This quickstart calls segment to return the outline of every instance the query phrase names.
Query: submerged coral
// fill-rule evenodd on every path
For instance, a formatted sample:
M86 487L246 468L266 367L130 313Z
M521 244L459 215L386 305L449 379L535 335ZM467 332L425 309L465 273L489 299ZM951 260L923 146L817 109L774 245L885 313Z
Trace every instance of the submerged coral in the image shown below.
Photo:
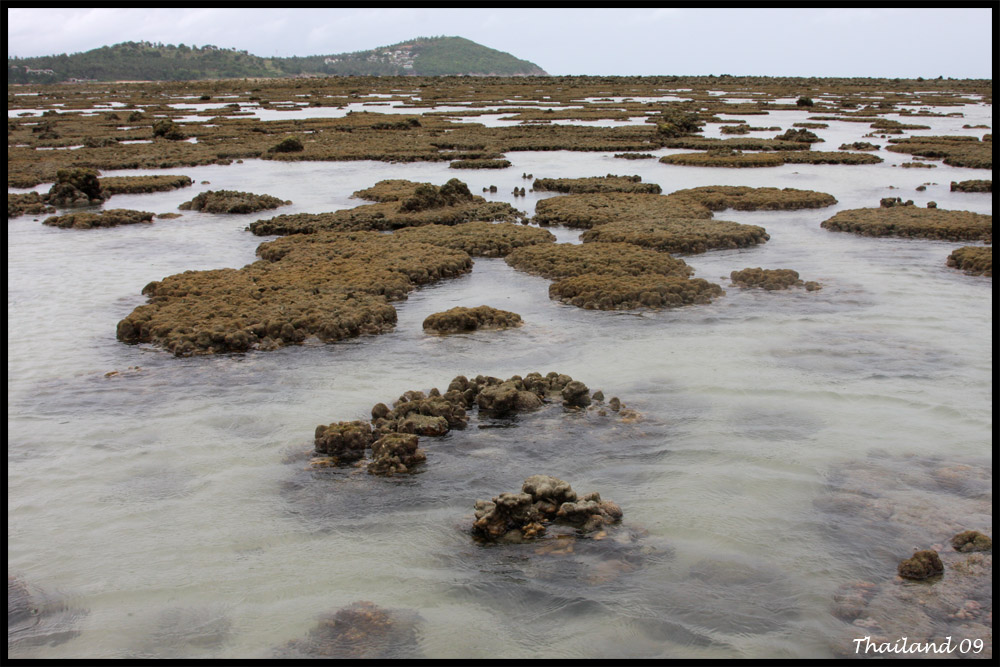
M339 659L396 659L420 657L419 643L417 637L418 617L414 612L384 609L368 601L360 601L321 617L316 625L305 637L290 642L276 652L276 657L286 658Z
M634 193L661 194L661 187L654 183L642 183L641 176L621 176L609 174L602 177L568 178L539 178L534 181L533 186L535 190L573 193L629 192Z

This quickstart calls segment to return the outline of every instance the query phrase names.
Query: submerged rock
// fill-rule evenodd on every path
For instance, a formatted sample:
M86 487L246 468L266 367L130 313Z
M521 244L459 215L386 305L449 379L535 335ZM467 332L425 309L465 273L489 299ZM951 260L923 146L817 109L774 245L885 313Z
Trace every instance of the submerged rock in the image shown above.
M507 263L517 269L558 280L549 288L550 297L586 309L615 310L638 308L676 307L685 305L709 303L713 298L725 294L719 286L701 279L690 279L693 270L683 261L665 253L644 249L628 243L551 244L519 248L506 258Z
M957 551L963 552L982 551L992 551L992 541L990 537L978 531L970 530L959 533L951 538L950 542L953 548Z
M323 615L306 637L292 641L277 651L277 657L288 658L368 659L396 659L420 657L419 645L417 636L418 618L414 612L384 609L368 601L359 601L330 614Z
M8 657L16 656L21 649L47 645L51 646L63 643L79 635L78 624L85 611L72 608L55 597L28 584L19 576L8 574Z

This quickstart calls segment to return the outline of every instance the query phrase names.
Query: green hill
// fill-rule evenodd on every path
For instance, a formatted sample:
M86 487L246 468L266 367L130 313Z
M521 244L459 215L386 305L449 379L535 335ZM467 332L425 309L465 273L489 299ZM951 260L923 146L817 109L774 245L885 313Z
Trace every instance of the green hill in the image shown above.
M519 76L547 74L537 65L460 37L420 38L361 52L289 58L263 58L241 51L208 45L202 47L141 42L126 42L81 53L27 58L8 58L8 83L43 83L68 81L72 79L103 80L144 80L167 81L255 77L362 75L405 75L424 76L469 75Z

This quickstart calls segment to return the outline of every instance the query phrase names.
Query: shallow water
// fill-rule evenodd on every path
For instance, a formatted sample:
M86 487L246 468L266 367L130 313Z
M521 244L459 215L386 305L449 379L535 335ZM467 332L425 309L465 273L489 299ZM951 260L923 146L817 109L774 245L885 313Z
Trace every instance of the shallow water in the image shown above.
M818 224L840 209L875 206L886 195L991 214L992 195L948 192L948 182L985 177L982 169L895 169L910 156L881 151L885 164L870 166L791 165L768 169L703 169L561 151L507 154L511 169L458 171L441 164L267 162L175 169L198 184L177 192L115 196L110 206L166 213L205 189L237 189L270 194L295 203L254 217L190 213L154 224L85 232L48 228L26 215L8 222L8 569L39 593L41 622L9 639L9 655L20 657L264 657L307 634L319 616L361 600L418 614L416 657L828 657L845 651L845 623L830 612L837 588L855 579L891 581L898 560L965 527L992 533L992 281L948 269L944 259L962 243L868 238L824 231ZM531 213L544 192L513 198L523 172L546 178L636 173L665 191L711 184L793 187L829 191L840 203L827 209L789 212L719 212L715 217L765 226L772 239L760 247L685 257L701 277L720 283L728 293L710 305L658 312L588 312L548 300L548 280L514 271L500 259L476 259L473 273L415 291L397 306L400 321L390 334L244 355L179 359L155 349L117 343L114 326L141 302L144 284L184 270L244 266L261 240L243 230L257 216L358 206L350 192L390 177L442 183L453 176ZM556 370L570 375L641 412L638 423L553 408L507 421L477 421L440 439L423 438L428 460L416 475L381 480L352 468L312 472L306 465L316 424L365 418L375 402L390 402L408 389L444 388L455 374L499 376ZM468 535L474 501L512 490L533 473L551 474L621 504L626 518L612 540L579 542L572 553L535 553L535 546L480 547ZM424 335L420 323L433 311L483 303L522 314L522 329L445 337ZM794 269L823 290L771 293L733 288L724 275L751 266ZM991 106L964 107L965 118L920 118L938 133L991 120ZM831 122L826 148L862 138L867 124ZM752 125L783 125L808 118L805 111L746 117ZM857 497L882 499L874 511L857 511ZM578 231L554 229L560 241L575 241Z

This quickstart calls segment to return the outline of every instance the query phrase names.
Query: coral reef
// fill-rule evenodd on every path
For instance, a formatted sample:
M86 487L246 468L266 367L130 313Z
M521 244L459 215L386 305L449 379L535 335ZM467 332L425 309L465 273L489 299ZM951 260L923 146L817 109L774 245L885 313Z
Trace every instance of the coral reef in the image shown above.
M99 178L100 186L111 195L122 194L135 194L168 191L185 187L192 185L193 181L190 177L182 175L148 175L144 176L126 176L104 177Z
M430 244L465 251L471 256L490 257L504 257L516 248L531 245L555 242L555 237L547 230L506 222L498 223L479 221L459 224L451 226L434 224L402 229L395 232L396 238L417 242Z
M972 530L968 530L957 534L951 538L950 543L955 550L965 553L976 551L992 551L992 541L990 537L978 531Z
M924 579L944 573L944 566L937 552L933 550L922 550L916 552L913 556L900 562L898 569L898 576L909 579Z
M955 192L992 192L992 180L968 180L957 182L951 182L950 191Z
M520 315L509 311L500 310L483 305L474 308L462 307L457 307L428 316L423 323L423 330L442 334L468 332L483 329L504 329L523 325Z
M138 307L118 324L117 339L127 343L154 343L180 356L270 349L300 343L311 336L327 343L364 334L382 333L394 327L397 313L387 301L402 299L417 286L470 271L472 260L463 252L426 244L405 242L379 233L327 233L287 237L263 244L257 249L261 260L238 270L190 271L150 283L143 290L150 303Z
M220 214L243 214L256 212L262 210L272 209L292 203L269 195L260 195L252 193L235 191L207 191L197 195L191 200L181 204L178 208L182 210L192 210Z
M484 158L482 159L473 159L457 160L450 163L449 167L455 169L502 169L510 167L512 163L505 159L492 159Z
M380 476L391 476L408 472L416 465L425 461L426 457L425 453L418 447L419 439L417 435L410 433L387 433L372 444L372 458L367 467L367 473Z
M56 181L45 197L48 204L62 208L96 205L100 204L111 195L103 189L98 178L98 173L95 169L81 168L71 168L69 169L60 169L56 175Z
M690 279L693 270L685 263L665 253L645 249L626 243L603 242L582 244L555 244L522 248L508 255L506 261L514 268L557 280L549 289L550 297L581 308L607 310L672 307L707 303L724 293L719 286L701 279Z
M270 219L260 220L250 224L249 228L255 235L289 234L307 234L323 231L383 231L434 224L441 225L454 225L472 221L518 221L524 219L524 214L508 204L499 202L488 202L481 197L473 196L464 182L454 179L440 187L427 183L417 183L398 179L380 182L371 188L355 192L354 196L380 202L329 213L280 215Z
M790 188L731 186L706 186L674 191L668 196L673 199L690 199L706 207L712 211L731 209L746 211L767 210L792 210L820 208L836 204L837 200L831 194L809 190L801 190Z
M699 203L669 196L627 193L595 193L556 197L539 201L532 221L542 226L555 225L585 229L615 221L628 219L649 220L660 220L670 218L711 218L713 213Z
M762 288L766 290L781 290L799 286L803 286L808 291L815 291L821 288L819 284L813 281L803 282L796 271L789 269L764 269L757 267L732 272L730 277L734 285L747 288Z
M102 228L141 223L151 223L154 216L151 212L138 211L126 209L107 209L96 213L88 212L71 213L60 216L50 217L43 221L44 225L53 226L61 228L84 229Z
M628 243L664 252L679 253L701 253L714 249L727 249L747 247L766 242L770 238L763 227L721 220L679 217L656 221L642 222L631 220L609 223L588 230L580 236L584 243L596 242L609 243Z
M866 236L891 236L959 241L972 240L992 241L992 216L963 211L933 208L921 209L884 200L880 208L862 209L852 209L841 211L822 223L820 227L833 231L844 231Z
M604 500L595 492L580 496L565 481L546 475L534 475L525 480L520 493L502 493L489 501L477 500L475 504L475 519L472 529L473 536L486 542L520 543L538 538L545 533L547 525L554 523L569 524L582 533L593 532L620 521L623 515L620 507L612 501Z
M534 181L533 188L537 191L550 191L575 194L586 193L621 192L655 194L661 194L661 186L651 183L642 183L641 176L621 176L609 174L602 177L568 178L539 178Z
M16 217L22 215L38 215L48 213L53 213L57 210L48 204L38 192L30 192L21 194L15 193L8 193L8 218Z
M992 246L965 246L952 252L947 259L947 265L966 272L971 275L980 275L992 277Z
M776 167L785 164L785 160L779 155L769 153L757 152L745 153L739 150L723 149L716 149L704 152L674 154L661 157L659 161L665 164L684 166L733 168L747 168Z

